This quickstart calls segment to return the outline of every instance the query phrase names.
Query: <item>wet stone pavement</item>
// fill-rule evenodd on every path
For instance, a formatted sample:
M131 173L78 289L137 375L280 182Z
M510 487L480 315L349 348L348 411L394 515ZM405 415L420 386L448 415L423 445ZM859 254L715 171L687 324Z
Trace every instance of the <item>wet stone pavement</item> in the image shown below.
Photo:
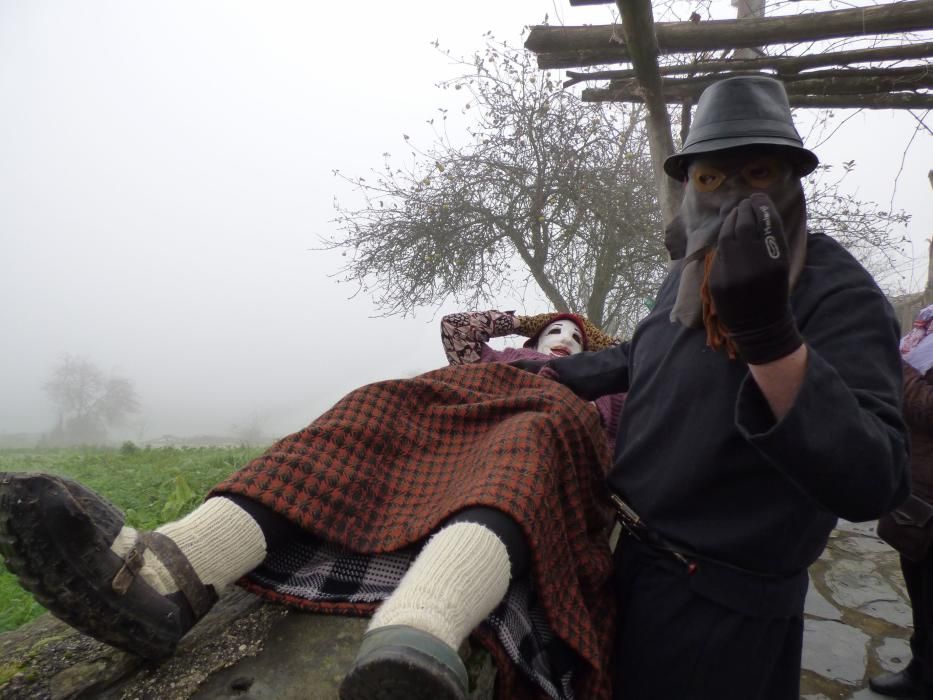
M870 691L867 679L884 672L901 670L910 658L911 613L897 553L875 535L875 523L852 523L840 521L821 557L810 569L811 580L806 605L804 644L802 666L801 696L807 700L880 699L885 697Z

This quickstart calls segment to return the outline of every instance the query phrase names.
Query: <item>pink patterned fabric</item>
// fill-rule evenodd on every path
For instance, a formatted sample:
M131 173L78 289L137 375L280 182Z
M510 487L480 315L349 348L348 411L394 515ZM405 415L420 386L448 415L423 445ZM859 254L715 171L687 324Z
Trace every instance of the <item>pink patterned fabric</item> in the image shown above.
M441 331L442 341L448 361L451 365L474 363L484 361L494 361L482 359L483 349L489 347L485 344L493 337L500 337L512 334L518 329L519 323L513 312L502 312L495 310L490 311L464 312L447 315L441 321Z
M929 338L933 330L933 304L920 311L910 330L901 340L900 351L904 360L923 375L933 366L933 338Z

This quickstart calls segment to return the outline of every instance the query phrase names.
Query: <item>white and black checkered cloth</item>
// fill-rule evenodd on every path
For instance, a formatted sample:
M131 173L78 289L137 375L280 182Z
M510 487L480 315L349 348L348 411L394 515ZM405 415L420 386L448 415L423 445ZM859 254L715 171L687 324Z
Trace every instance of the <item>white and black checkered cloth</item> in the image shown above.
M362 603L381 602L391 595L417 555L418 549L410 549L382 555L361 555L312 538L292 542L269 553L262 565L247 576L251 582L265 589L310 601ZM492 629L513 663L547 695L555 700L573 700L574 655L563 641L552 634L528 576L512 583L503 601L482 623Z

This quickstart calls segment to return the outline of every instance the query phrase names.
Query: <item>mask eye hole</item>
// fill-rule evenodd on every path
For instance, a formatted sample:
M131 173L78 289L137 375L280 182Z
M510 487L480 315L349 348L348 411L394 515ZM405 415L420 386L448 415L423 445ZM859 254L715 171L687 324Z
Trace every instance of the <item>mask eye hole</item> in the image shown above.
M725 179L725 174L717 169L710 167L701 165L697 165L690 171L690 179L694 187L700 192L711 192L717 189Z
M749 185L757 189L765 189L771 187L778 180L782 173L780 165L776 160L770 159L761 159L753 162L742 168L742 175Z

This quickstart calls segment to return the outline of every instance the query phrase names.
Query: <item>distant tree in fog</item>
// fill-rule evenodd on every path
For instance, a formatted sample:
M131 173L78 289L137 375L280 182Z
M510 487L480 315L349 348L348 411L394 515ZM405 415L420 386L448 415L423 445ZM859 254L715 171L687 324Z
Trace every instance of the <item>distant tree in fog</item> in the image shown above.
M45 392L59 410L59 421L48 440L54 444L98 444L105 441L108 427L118 425L129 415L138 411L139 405L135 388L130 380L119 376L107 376L97 366L85 359L67 355L53 371L51 376L44 386Z

